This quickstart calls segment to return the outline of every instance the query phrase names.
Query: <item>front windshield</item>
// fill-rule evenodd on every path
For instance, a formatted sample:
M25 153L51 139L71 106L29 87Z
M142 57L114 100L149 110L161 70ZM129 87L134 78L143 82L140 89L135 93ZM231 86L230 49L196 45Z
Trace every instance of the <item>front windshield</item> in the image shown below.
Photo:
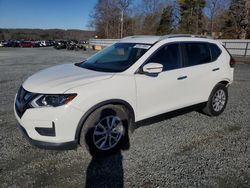
M104 72L121 72L125 70L131 66L134 63L151 47L150 45L131 43L117 43L113 45L109 47L108 47L92 56L85 61L77 65L83 68Z

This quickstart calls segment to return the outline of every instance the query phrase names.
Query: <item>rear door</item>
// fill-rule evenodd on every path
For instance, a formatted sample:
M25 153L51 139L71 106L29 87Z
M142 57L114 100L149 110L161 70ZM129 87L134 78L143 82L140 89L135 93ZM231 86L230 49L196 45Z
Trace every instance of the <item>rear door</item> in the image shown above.
M189 94L188 99L190 105L192 104L196 104L198 103L207 101L208 98L210 94L211 90L214 86L214 77L213 75L215 71L217 71L215 64L211 56L210 48L209 47L209 43L205 42L183 42L180 44L182 49L183 57L183 71L187 75L189 82L189 87L186 92L187 93Z

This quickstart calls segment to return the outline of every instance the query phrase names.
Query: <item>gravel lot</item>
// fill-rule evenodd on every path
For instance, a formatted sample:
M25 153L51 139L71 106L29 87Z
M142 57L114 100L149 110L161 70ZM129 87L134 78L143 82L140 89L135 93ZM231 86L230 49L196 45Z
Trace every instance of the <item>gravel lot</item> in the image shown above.
M27 49L12 49L0 48L0 95L1 99L0 106L0 187L129 187L236 187L250 187L250 68L250 64L242 63L237 65L235 71L235 81L229 90L229 102L225 111L221 116L212 118L193 112L136 129L130 140L130 149L116 155L100 160L93 160L87 152L79 147L77 150L65 151L52 151L39 149L32 146L22 137L16 126L17 122L14 117L12 105L15 93L20 85L28 76L41 69L58 64L78 62L87 57L91 52L55 50L51 48Z

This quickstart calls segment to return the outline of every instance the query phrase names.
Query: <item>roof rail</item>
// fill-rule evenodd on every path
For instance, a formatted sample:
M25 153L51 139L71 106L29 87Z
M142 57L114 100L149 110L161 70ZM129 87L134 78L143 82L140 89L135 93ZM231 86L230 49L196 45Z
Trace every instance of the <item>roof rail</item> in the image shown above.
M127 36L121 39L137 38L141 38L140 37L142 38L147 37L159 37L161 36L151 35L134 35L130 36Z
M199 35L187 34L170 34L168 35L161 36L159 40L161 40L169 38L186 37L197 38L211 38L211 37L203 35Z

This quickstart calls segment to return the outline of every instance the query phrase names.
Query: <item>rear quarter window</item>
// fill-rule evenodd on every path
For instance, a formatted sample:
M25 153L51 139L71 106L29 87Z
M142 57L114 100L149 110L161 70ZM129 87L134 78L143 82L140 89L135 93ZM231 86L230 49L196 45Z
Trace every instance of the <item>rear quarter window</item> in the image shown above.
M220 55L222 52L220 48L215 44L211 43L209 43L209 49L210 47L212 61L213 61L217 60Z

